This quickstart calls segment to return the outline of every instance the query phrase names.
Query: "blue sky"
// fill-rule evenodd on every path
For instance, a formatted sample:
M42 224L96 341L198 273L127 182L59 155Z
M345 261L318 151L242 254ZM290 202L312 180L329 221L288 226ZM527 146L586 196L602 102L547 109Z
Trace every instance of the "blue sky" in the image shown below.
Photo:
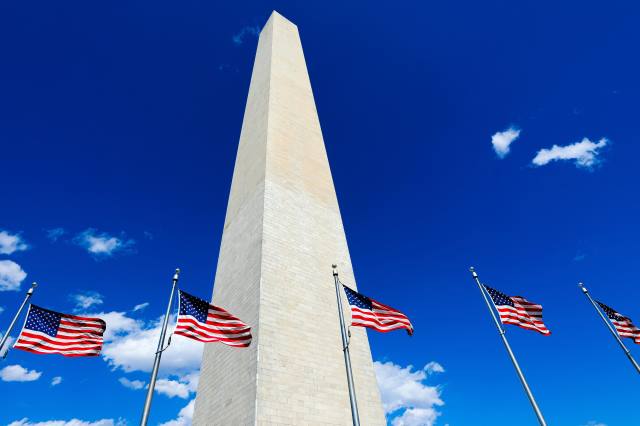
M400 5L379 2L289 3L137 2L5 2L0 7L0 142L2 150L0 245L0 324L5 328L31 280L40 282L33 302L59 311L105 313L112 327L103 359L70 359L11 351L0 372L1 424L29 425L76 418L95 426L138 423L152 354L140 351L153 343L174 267L182 267L182 286L203 297L210 294L258 30L275 8L299 26L359 287L363 292L408 313L417 333L368 334L394 424L491 425L535 424L534 417L467 267L474 265L482 279L497 289L542 303L550 337L511 327L507 334L550 425L638 425L638 377L576 285L581 279L599 299L640 322L636 265L640 244L638 183L640 70L638 55L640 7L632 2L407 2ZM168 350L161 374L163 392L155 396L151 424L189 425L187 405L193 400L200 346L184 341ZM628 340L631 351L640 358L640 349ZM397 389L418 389L408 396Z

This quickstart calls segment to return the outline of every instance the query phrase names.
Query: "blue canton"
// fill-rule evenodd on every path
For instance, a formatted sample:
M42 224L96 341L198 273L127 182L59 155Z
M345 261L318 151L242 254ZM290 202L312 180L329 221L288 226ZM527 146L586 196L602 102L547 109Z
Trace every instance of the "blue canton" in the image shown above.
M600 302L597 302L600 306L605 312L607 314L608 318L618 321L622 321L626 320L626 318L615 312L613 309L606 305Z
M59 328L62 314L41 308L32 304L26 321L25 328L31 330L45 333L50 336L55 337Z
M196 297L180 291L180 304L179 315L189 315L194 317L198 321L202 323L206 323L208 315L209 307L209 303L206 301Z
M510 297L501 292L494 289L485 285L485 288L489 294L496 305L503 305L514 306L514 304Z
M350 304L364 310L373 310L371 299L354 291L347 287L343 285L347 298Z

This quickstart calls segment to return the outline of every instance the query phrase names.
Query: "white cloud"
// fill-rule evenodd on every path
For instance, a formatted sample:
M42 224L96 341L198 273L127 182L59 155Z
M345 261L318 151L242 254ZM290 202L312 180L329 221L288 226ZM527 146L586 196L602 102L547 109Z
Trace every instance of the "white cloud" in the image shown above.
M243 44L246 37L249 36L253 36L258 37L260 33L260 28L257 26L245 26L236 34L232 38L235 45L239 45Z
M424 370L427 374L436 373L444 373L445 371L443 367L438 363L433 361L428 363L424 366Z
M432 374L445 372L440 364L433 362L428 363L423 369L414 371L412 366L402 367L391 362L383 363L376 361L374 365L385 411L389 415L396 416L392 421L392 426L432 426L440 414L435 408L444 405L441 395L441 389L437 386L429 386L423 382Z
M10 260L0 260L0 291L19 291L21 283L27 276L26 272L16 263Z
M106 314L94 314L107 321L107 326L102 356L114 370L121 369L126 372L141 371L147 372L151 370L153 359L152 354L156 352L161 326L161 318L149 323L139 320L132 319L120 312L113 312ZM203 344L181 336L175 336L163 355L160 371L166 374L187 374L199 369L202 356ZM176 319L174 315L170 319L170 330Z
M58 376L57 376L53 378L51 382L51 386L55 386L60 384L62 381L62 377Z
M605 138L600 139L597 143L591 142L588 138L584 138L581 142L577 142L573 144L565 146L554 145L549 149L540 149L532 161L535 166L543 166L553 161L566 160L573 160L576 167L588 169L600 163L598 156L600 153L600 149L605 147L610 142Z
M593 420L592 420L588 422L583 426L608 426L604 423L598 422Z
M492 136L491 141L494 150L499 158L504 158L510 151L510 145L519 137L521 130L513 126L512 126L507 129L501 132L497 132Z
M54 420L39 422L32 422L27 418L23 418L22 420L14 421L7 426L126 426L126 422L123 420L114 421L113 419L104 419L93 422L79 420L75 418L67 421L63 420Z
M103 296L95 291L86 291L88 292L79 293L71 295L70 298L76 303L75 310L83 310L87 309L92 306L99 305L103 303Z
M190 426L192 423L193 414L194 410L195 399L192 399L186 406L181 409L176 419L161 424L160 426Z
M139 390L144 388L146 384L145 382L138 380L130 380L125 377L120 377L119 382L125 387L126 387L130 389Z
M17 251L21 251L28 250L29 246L22 238L19 234L10 234L9 232L2 230L0 233L0 254L11 254Z
M434 408L407 408L401 416L397 417L392 420L392 426L425 426L434 425L439 414Z
M23 382L34 381L39 379L42 373L35 370L28 370L21 366L16 364L17 365L10 365L0 370L0 379L6 382Z
M94 229L88 229L74 237L74 242L85 249L93 255L100 258L110 256L117 252L122 252L130 249L135 242L131 239L127 240L112 236L106 233L99 233Z
M149 306L149 304L148 302L144 302L146 303L136 304L132 310L133 311L135 312L136 311L142 310Z
M54 242L55 242L66 233L65 229L58 227L59 228L54 228L46 230L47 236L47 238Z
M110 343L129 334L138 332L144 324L143 322L127 317L124 312L120 312L112 311L113 312L87 313L83 313L84 316L97 317L103 319L106 323L106 329L104 335L105 342Z
M176 396L185 399L189 397L190 393L196 392L199 379L199 371L196 371L189 374L179 377L178 380L166 379L159 379L156 384L156 392L163 394L171 398Z
M163 394L171 398L176 396L185 399L189 397L189 390L186 384L175 380L167 379L159 379L156 384L155 391L161 394Z
M131 318L122 312L110 312L85 315L101 317L106 322L107 326L102 354L103 359L110 365L113 371L121 370L125 372L141 371L146 372L151 371L153 359L161 329L161 317L153 321L148 322ZM169 397L187 398L192 394L196 392L199 378L199 370L202 356L203 344L180 336L175 336L170 345L163 354L160 372L163 376L156 382L156 391ZM186 415L189 405L181 411L180 416L171 422L183 422L181 423L166 423L170 425L189 425L191 417ZM140 390L145 385L142 381L130 380L123 377L118 380L124 386ZM171 315L169 323L169 333L175 323L176 317Z

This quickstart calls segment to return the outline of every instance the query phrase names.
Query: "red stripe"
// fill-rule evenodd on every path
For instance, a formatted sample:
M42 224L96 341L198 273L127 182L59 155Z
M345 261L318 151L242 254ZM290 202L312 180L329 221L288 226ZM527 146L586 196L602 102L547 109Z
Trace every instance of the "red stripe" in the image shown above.
M99 351L98 353L76 354L67 354L60 352L55 352L57 353L64 356L69 357L84 357L82 356L94 357L99 355ZM20 347L15 347L18 349L33 353L40 354L51 354L48 352L42 352L33 349Z
M33 349L38 348L46 349L48 351L52 351L56 353L63 353L72 351L91 352L98 352L102 349L102 345L97 345L89 347L69 347L62 349L56 348L48 345L44 342L37 342L24 341L20 339L16 343L13 348L25 349L25 347Z
M188 325L179 325L176 327L176 331L189 331L194 333L202 337L207 338L209 337L218 339L220 340L229 341L246 340L247 338L251 339L251 334L246 335L242 336L230 336L220 335L217 333L212 333L201 329L196 326ZM235 335L240 334L244 334L242 333L235 333Z
M230 334L238 334L250 331L250 327L245 326L241 328L236 327L231 329L223 329L212 327L208 327L209 324L204 325L189 317L179 316L177 324L178 327L187 324L190 326L194 326L213 333Z
M182 328L176 329L175 334L182 335L186 337L191 338L195 340L207 343L216 342L220 342L228 345L235 346L249 346L251 339L251 335L240 338L229 338L215 337L208 335L204 335L196 330L192 328L184 328L180 327Z
M45 337L39 334L32 333L25 330L23 330L19 337L25 336L33 339L37 339L46 342L56 344L60 346L69 346L81 343L91 344L92 343L98 344L102 344L103 339L75 339L72 341L63 341L68 339L61 339L55 338Z
M411 324L409 320L405 318L399 319L392 318L386 317L380 317L376 314L370 312L372 311L361 310L356 307L352 307L352 319L359 318L369 318L382 323L383 322L389 323L398 322L411 326Z
M72 327L81 327L92 328L102 330L104 330L106 327L105 323L101 320L100 319L101 323L85 322L79 322L66 320L65 318L61 318L60 325L66 325Z

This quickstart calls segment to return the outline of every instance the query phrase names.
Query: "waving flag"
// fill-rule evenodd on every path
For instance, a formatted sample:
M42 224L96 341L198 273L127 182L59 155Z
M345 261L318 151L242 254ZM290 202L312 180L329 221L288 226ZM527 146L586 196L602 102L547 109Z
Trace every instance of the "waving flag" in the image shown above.
M615 310L601 302L597 301L598 304L603 310L621 337L625 337L632 338L636 344L640 344L640 329L633 324L631 319L615 311Z
M406 329L409 335L413 335L413 327L407 316L395 309L367 297L343 285L347 298L351 307L352 322L351 326L359 326L371 328L383 332L399 329Z
M518 296L511 297L499 291L485 285L483 285L490 296L499 314L500 319L503 324L512 324L527 329L533 330L545 335L550 335L551 333L546 327L542 320L542 306L528 301L522 297Z
M14 347L15 348L39 354L60 354L67 357L96 356L100 353L103 343L103 335L107 325L102 319L69 315L45 309L35 305L31 305L23 328Z
M210 304L206 301L179 290L179 314L176 328L174 334L182 335L201 342L220 342L230 346L241 347L246 347L250 345L252 337L250 327L246 324L225 310Z

